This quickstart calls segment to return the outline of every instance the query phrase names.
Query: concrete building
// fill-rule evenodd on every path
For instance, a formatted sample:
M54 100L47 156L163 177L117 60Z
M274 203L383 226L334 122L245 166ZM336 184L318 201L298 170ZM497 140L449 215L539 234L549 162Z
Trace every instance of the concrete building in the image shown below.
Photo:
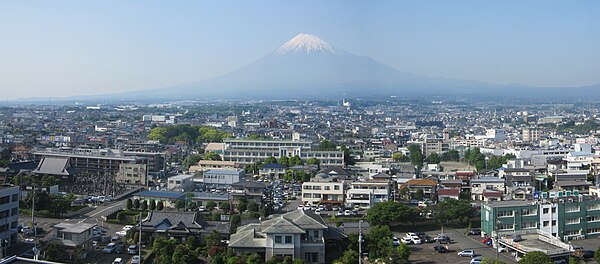
M244 170L238 170L240 169L232 170L223 170L211 169L203 172L203 183L206 188L231 188L233 184L245 180L245 174Z
M347 191L346 198L346 204L352 208L358 206L363 209L368 209L372 207L376 204L382 202L393 200L393 182L389 181L369 180L365 181L361 181L351 182Z
M97 224L81 223L60 223L53 226L53 233L50 243L57 242L62 245L63 249L61 258L65 260L80 259L84 259L93 248L92 244L93 234L92 229Z
M223 160L228 161L234 161L243 164L251 164L259 161L262 162L267 158L272 156L278 159L284 156L291 157L298 156L305 161L311 158L315 158L319 159L322 165L336 165L340 166L344 164L343 152L339 150L328 150L324 151L318 150L312 150L312 141L290 140L262 140L240 139L224 139L225 147Z
M336 228L327 225L321 217L315 213L309 210L295 210L286 214L273 216L259 223L250 224L238 227L237 232L231 235L229 246L236 253L257 253L267 260L277 256L282 257L288 256L295 258L303 259L305 263L320 264L326 262L326 249L327 245L337 245L336 241L346 238L346 235Z
M147 166L146 164L128 163L121 163L119 166L119 170L117 174L115 179L117 183L120 183L128 185L146 186L148 178Z
M302 184L302 204L308 204L315 205L320 203L325 204L340 205L344 203L345 193L344 182L340 180L336 177L332 177L323 173L319 173L309 181Z
M540 137L540 134L538 129L536 128L529 128L527 127L522 129L522 140L525 142L535 142L539 141Z
M499 192L502 196L505 192L505 180L495 177L482 177L477 179L473 179L470 181L471 189L471 198L476 201L480 200L484 201L492 197L488 194L491 192ZM483 196L486 192L488 193L487 197Z
M168 178L167 184L167 188L169 191L184 192L188 192L194 190L193 175L189 175L181 174L183 175L179 175L173 176Z
M19 206L19 187L10 185L0 185L0 239L6 240L8 247L10 247L17 243L18 210Z

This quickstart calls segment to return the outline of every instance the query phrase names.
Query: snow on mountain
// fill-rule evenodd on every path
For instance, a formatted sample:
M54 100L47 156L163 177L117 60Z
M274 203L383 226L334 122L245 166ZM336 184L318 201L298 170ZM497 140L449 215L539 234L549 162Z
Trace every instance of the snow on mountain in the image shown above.
M296 36L285 43L275 52L278 54L282 54L293 53L304 52L308 54L315 51L323 52L338 53L337 49L325 41L314 35L310 34L301 33Z

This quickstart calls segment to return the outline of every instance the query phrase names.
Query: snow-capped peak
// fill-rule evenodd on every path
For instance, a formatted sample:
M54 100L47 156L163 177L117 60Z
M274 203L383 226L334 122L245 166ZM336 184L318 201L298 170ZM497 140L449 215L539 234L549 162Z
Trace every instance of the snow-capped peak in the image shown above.
M275 53L282 54L303 52L308 53L319 51L322 52L328 52L335 53L337 52L336 48L331 45L318 37L314 35L301 33L296 36L281 46Z

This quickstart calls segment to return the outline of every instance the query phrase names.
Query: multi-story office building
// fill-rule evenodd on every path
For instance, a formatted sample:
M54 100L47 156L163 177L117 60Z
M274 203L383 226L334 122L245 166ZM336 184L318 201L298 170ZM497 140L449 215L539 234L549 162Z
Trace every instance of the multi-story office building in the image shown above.
M310 158L317 158L322 165L344 165L344 155L342 151L338 150L316 150L312 149L312 141L290 140L261 140L239 139L224 139L225 147L223 158L226 161L233 161L242 164L250 164L264 160L269 157L279 158L285 156L289 157L298 156L305 161Z
M509 201L500 201L489 202L482 204L481 215L481 225L483 233L490 235L495 231L502 233L513 233L522 230L533 230L537 229L541 232L564 241L600 236L600 198L591 196L574 195L570 192L558 192L556 193L542 193L543 198L538 200L522 201L515 200ZM551 199L549 196L556 197Z
M147 165L145 164L125 163L121 163L119 167L119 171L116 176L116 180L118 183L122 183L130 185L146 186L147 182Z
M5 240L8 246L9 247L17 243L18 210L19 206L19 187L10 185L0 185L0 239Z
M323 173L319 173L309 181L302 184L302 200L303 204L310 204L315 205L320 203L323 204L335 204L340 205L344 203L345 193L344 182L335 177L333 177Z
M80 174L85 175L93 175L100 176L109 175L116 176L120 169L121 164L125 163L142 164L147 164L147 173L151 176L165 170L164 169L165 152L126 151L115 149L86 149L56 148L54 149L47 149L34 152L35 161L38 162L44 157L68 157L71 166L77 169Z
M244 170L234 169L236 170L223 170L212 169L206 170L203 174L203 181L204 185L208 188L231 188L233 184L245 180L245 174Z

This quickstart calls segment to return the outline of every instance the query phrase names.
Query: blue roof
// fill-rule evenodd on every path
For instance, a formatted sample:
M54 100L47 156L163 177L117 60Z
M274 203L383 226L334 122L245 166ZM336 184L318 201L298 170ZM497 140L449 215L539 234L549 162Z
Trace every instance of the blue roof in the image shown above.
M268 169L283 169L287 168L286 166L276 163L267 163L269 164L265 164L261 167L263 168Z
M147 197L166 198L179 199L186 195L184 194L186 193L176 192L175 192L155 191L142 191L135 194L134 195L134 196L143 197Z

